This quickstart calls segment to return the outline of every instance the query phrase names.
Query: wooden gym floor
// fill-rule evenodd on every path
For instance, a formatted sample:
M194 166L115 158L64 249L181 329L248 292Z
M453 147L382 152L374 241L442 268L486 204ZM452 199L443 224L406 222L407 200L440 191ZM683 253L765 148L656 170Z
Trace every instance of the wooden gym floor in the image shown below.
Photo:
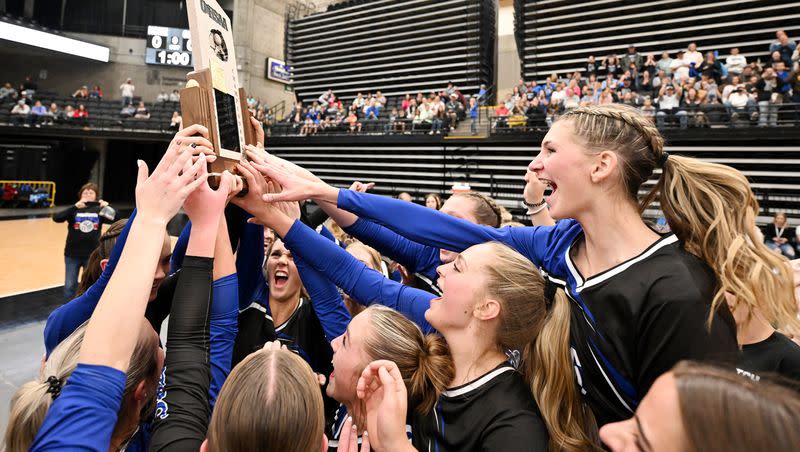
M56 223L50 218L25 219L0 221L0 292L0 298L12 295L64 285L64 270L65 272L63 253L67 232L66 223Z

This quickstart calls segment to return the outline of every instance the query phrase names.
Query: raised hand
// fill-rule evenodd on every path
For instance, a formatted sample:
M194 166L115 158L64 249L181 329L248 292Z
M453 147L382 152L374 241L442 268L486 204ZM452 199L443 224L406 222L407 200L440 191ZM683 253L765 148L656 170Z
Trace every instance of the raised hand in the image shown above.
M312 182L322 182L322 180L309 171L287 160L281 158L269 153L264 149L251 146L245 146L245 152L248 158L255 163L263 164L269 162L281 167L287 171Z
M178 133L151 175L148 175L149 170L145 162L138 160L139 169L136 190L136 203L139 215L143 214L166 224L177 212L187 197L199 186L206 183L207 175L205 171L200 175L201 168L206 168L206 157L202 153L195 163L191 163L192 155L182 141L187 138L179 135L190 128Z
M282 236L286 234L293 223L294 219L286 214L279 204L267 203L262 199L265 194L274 190L258 170L256 170L250 162L242 161L237 166L237 171L244 178L248 185L248 192L245 196L236 198L232 200L233 203L253 215L256 218L248 220L249 222L264 225L276 231L278 235Z
M547 185L540 180L535 172L527 170L524 179L526 182L523 195L525 201L531 204L542 202Z
M265 176L277 183L282 187L282 191L278 193L268 193L263 197L264 201L270 202L287 201L302 201L308 199L316 199L335 203L338 196L338 189L330 186L321 181L314 182L299 176L284 168L272 162L267 161L262 163L252 162L252 166Z
M202 184L188 196L184 202L183 207L192 222L194 226L207 225L215 227L217 226L228 199L230 193L236 189L237 185L236 178L226 170L221 175L220 185L216 191L212 189L206 182ZM207 179L207 166L203 164L198 173L199 178ZM202 156L198 159L205 159Z
M367 427L371 443L377 450L398 451L414 450L407 439L405 425L407 406L407 393L403 379L397 366L394 362L383 360L377 360L369 364L364 370L357 384L357 396L365 402L367 413Z
M372 189L375 185L376 184L372 182L368 183L363 183L359 181L354 181L349 188L349 190L362 193L366 192Z

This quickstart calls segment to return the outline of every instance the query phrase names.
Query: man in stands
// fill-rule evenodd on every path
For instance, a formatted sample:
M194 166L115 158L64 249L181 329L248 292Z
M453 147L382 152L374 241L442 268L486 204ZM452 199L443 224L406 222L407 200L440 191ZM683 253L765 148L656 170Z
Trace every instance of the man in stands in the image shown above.
M627 53L623 56L622 61L622 66L625 68L630 68L631 64L635 64L636 68L639 69L641 68L643 60L641 55L636 51L635 45L629 43Z
M172 91L169 96L169 101L172 102L179 102L180 100L180 94L178 90L176 89Z
M6 98L13 99L17 97L17 90L13 88L10 82L6 82L0 89L0 101L6 100Z
M22 90L27 91L29 97L33 97L38 89L38 85L32 80L32 78L29 74L25 79L21 86Z
M128 103L127 105L123 107L120 113L120 115L124 118L128 118L133 117L136 113L136 107L134 107L132 103Z
M797 47L796 43L788 38L788 36L784 30L778 30L776 33L777 40L770 45L770 54L777 51L780 55L780 59L784 61L789 68L791 65L791 58L793 53Z
M682 96L682 88L676 83L665 83L660 90L658 102L659 106L659 110L656 115L658 128L663 128L665 124L665 120L669 117L678 117L681 129L686 129L688 122L686 110L680 110L680 100Z
M28 118L30 124L40 127L41 123L43 119L47 113L47 108L42 105L41 101L37 100L31 110L30 114Z
M731 49L730 57L729 55L726 60L726 64L728 71L731 75L741 75L747 63L746 57L740 54L738 46Z
M27 122L27 118L30 113L31 109L25 102L24 100L20 99L15 106L11 109L11 120L13 125L23 125L28 126Z
M129 104L132 104L135 91L135 86L132 82L132 79L128 78L125 83L123 83L120 87L121 94L122 98L122 103L123 107Z

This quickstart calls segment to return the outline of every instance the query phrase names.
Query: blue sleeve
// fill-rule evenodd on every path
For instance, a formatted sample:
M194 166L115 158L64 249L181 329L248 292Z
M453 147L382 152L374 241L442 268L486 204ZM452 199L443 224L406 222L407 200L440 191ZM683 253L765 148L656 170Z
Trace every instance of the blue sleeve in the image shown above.
M239 305L238 296L238 280L236 274L232 274L214 281L212 287L212 303L210 319L210 359L211 381L209 389L209 403L212 411L221 388L231 370L231 363L235 339L237 334Z
M320 228L319 234L340 246L343 246L328 228L323 225Z
M563 225L552 226L516 227L493 228L485 225L479 225L412 203L367 193L359 193L349 190L339 190L338 207L382 225L413 241L435 247L460 252L474 245L492 241L497 241L509 246L528 258L537 266L541 266L549 247L558 237L560 232L571 223L567 222Z
M349 234L357 238L367 245L373 247L383 255L387 256L402 265L412 273L419 273L434 281L438 280L437 268L441 263L439 256L439 249L414 242L378 224L360 218L354 223L343 230Z
M236 256L236 266L238 278L239 309L244 309L254 301L266 306L268 305L268 296L267 283L263 275L264 251L264 228L260 225L247 223L243 227Z
M189 221L183 229L175 245L170 261L170 274L173 274L181 268L188 244L191 228L191 221Z
M343 301L336 285L303 260L300 256L295 256L294 261L302 282L308 293L314 310L323 329L328 342L344 334L351 319L349 312Z
M29 451L56 451L73 450L107 452L109 447L121 404L126 380L126 374L112 367L83 364L78 364L68 379L61 393L51 405Z
M424 314L430 305L430 300L436 297L433 294L394 282L356 259L346 251L327 240L300 222L296 221L284 238L284 243L291 251L324 275L358 302L367 305L378 303L392 308L402 313L418 324L425 333L432 332L433 328L425 319Z
M120 258L130 230L136 216L136 210L134 210L117 239L110 255L106 266L98 279L85 293L54 310L49 316L44 329L44 338L46 354L48 357L53 349L76 329L90 318L108 283Z

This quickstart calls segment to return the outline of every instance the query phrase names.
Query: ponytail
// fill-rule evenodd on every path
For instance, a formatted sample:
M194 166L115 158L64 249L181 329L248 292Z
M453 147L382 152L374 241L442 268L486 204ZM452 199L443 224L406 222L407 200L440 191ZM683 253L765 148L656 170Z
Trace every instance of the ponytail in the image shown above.
M775 326L798 326L797 307L793 291L793 277L786 259L772 252L765 246L756 229L755 216L759 211L759 206L748 181L740 172L728 166L703 162L693 158L671 155L664 160L662 177L642 203L643 208L657 197L670 228L682 242L686 250L702 259L715 272L718 284L708 321L709 325L715 311L726 302L726 293L735 295L731 310L741 306L751 313L757 312Z
M370 361L383 359L393 361L398 367L409 393L409 398L419 414L427 414L432 410L439 396L447 387L454 377L455 371L446 341L438 335L424 335L418 326L400 313L390 308L374 304L362 312L370 317L370 330L365 336L365 351Z
M582 397L577 391L569 341L570 321L571 315L569 302L563 290L557 290L541 331L536 339L523 349L523 373L530 386L535 399L549 431L549 451L574 451L601 450L597 433L597 426L591 411L583 402Z
M418 368L410 375L409 396L416 406L418 414L426 414L432 410L438 397L448 386L451 382L454 372L452 361L447 344L444 338L433 334L425 335L419 359Z

